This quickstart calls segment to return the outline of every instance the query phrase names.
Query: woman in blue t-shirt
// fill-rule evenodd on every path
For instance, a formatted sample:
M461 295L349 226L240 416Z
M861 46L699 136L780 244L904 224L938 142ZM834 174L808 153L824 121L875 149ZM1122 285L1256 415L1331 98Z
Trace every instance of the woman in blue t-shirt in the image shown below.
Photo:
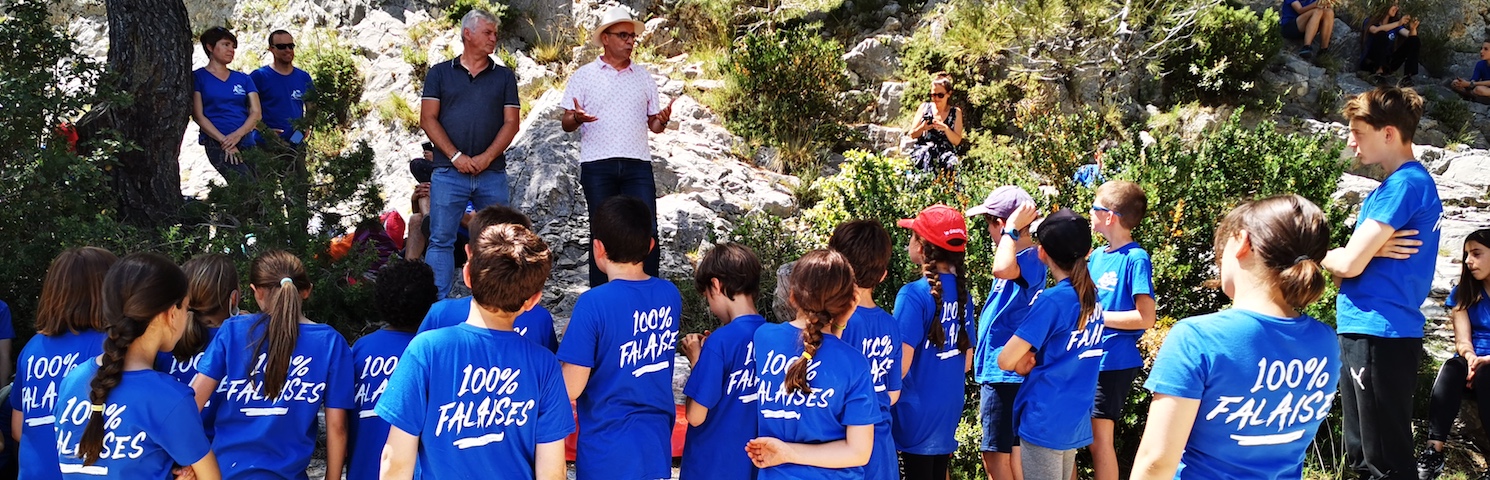
M220 476L217 463L211 451L190 389L167 374L152 370L157 353L172 349L187 327L187 277L172 261L158 254L143 253L126 256L110 269L103 283L101 297L104 320L108 334L101 356L87 360L62 381L55 421L59 450L56 455L65 479L171 478L174 465L185 465L199 480L217 480Z
M1184 319L1173 326L1160 349L1145 387L1154 392L1146 427L1132 473L1132 479L1214 478L1301 478L1306 450L1322 421L1326 418L1341 378L1340 349L1334 329L1299 311L1322 296L1326 283L1320 263L1328 253L1331 229L1323 212L1308 200L1296 195L1284 195L1246 203L1229 212L1215 231L1215 248L1221 290L1233 300L1232 308L1212 314Z
M229 182L240 176L248 176L253 173L240 156L241 151L255 146L256 136L253 132L262 116L256 86L248 75L229 69L227 65L234 60L238 40L227 28L213 27L201 33L200 42L208 60L207 66L193 71L193 119L200 128L199 142L204 148L209 162Z
M171 351L159 353L154 368L170 375L188 386L197 373L197 364L207 346L215 336L222 323L239 312L240 291L238 273L231 260L220 254L196 255L180 267L187 274L189 285L188 308L193 314L182 336Z
M340 333L328 325L314 323L302 314L302 303L310 294L312 285L301 261L285 251L271 251L254 259L249 281L257 304L263 306L262 314L232 318L224 323L197 365L199 372L192 384L199 407L209 402L215 405L213 449L225 469L225 479L270 477L303 479L317 440L317 413L325 406L327 472L341 472L346 457L348 409L354 408L353 365L350 347Z
M1419 478L1435 478L1441 473L1444 463L1443 449L1445 439L1452 428L1466 387L1475 390L1478 410L1481 414L1481 428L1485 426L1485 415L1490 413L1490 372L1484 368L1490 364L1490 301L1486 301L1490 287L1490 229L1480 229L1467 236L1464 243L1461 273L1458 283L1450 293L1446 303L1449 308L1455 339L1456 356L1443 363L1435 381L1430 399L1429 416L1430 423L1427 446L1418 457Z
M380 269L374 287L378 310L385 324L382 328L358 339L352 348L356 379L355 408L358 414L349 416L348 480L378 480L381 454L390 432L389 422L378 416L374 410L403 354L415 336L415 332L437 297L433 269L421 261L394 261Z
M45 277L36 316L36 335L29 340L17 359L17 371L9 398L12 407L11 430L19 443L18 456L19 478L45 480L62 479L57 460L56 437L54 429L54 410L57 405L56 389L66 374L80 364L102 352L104 335L100 331L103 327L102 307L98 299L104 277L117 258L113 253L97 247L84 247L66 250L51 262Z
M1103 320L1095 285L1087 269L1086 257L1091 250L1092 234L1090 221L1067 208L1048 216L1033 233L1038 245L1036 253L1056 283L1034 299L1025 318L1016 329L997 357L999 368L1024 375L1025 379L1015 397L1014 406L1023 476L1027 480L1066 480L1072 477L1076 449L1090 445L1093 439L1090 418L1102 356Z
M816 249L797 261L790 276L789 299L798 316L788 323L759 326L754 336L755 362L759 385L758 408L759 437L749 441L745 447L762 480L862 479L873 448L874 425L882 417L866 357L858 350L838 338L856 306L852 268L840 253Z
M903 380L900 398L892 407L892 431L904 475L909 478L946 478L950 453L958 448L955 432L964 406L964 375L971 367L971 357L965 353L972 347L967 324L976 317L966 285L964 260L967 240L966 219L961 211L939 204L925 208L913 219L902 219L897 224L913 232L908 244L910 259L921 266L922 279L906 285L899 291L893 311L900 330Z

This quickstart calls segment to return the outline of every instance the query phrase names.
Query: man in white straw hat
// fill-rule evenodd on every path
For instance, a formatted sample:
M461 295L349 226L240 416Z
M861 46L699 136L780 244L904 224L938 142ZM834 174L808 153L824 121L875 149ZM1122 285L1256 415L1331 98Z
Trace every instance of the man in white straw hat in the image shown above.
M566 132L581 130L581 183L591 215L610 196L627 195L639 198L652 210L652 235L656 239L656 190L652 172L648 132L661 133L670 121L671 102L665 105L660 102L657 85L647 68L632 62L631 55L644 23L633 18L631 9L623 5L612 5L604 14L591 40L602 47L603 53L598 59L577 69L567 84L561 103L566 109L560 120ZM643 262L647 275L658 276L660 249L654 248ZM591 287L605 283L609 279L596 267L593 254L589 261Z

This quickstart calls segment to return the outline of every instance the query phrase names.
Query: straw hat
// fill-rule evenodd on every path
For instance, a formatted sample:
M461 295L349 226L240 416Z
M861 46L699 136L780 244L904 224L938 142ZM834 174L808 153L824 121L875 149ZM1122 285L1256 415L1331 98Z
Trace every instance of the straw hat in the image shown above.
M641 35L645 27L644 23L633 18L633 13L631 9L624 5L617 4L609 7L601 18L600 22L593 32L592 37L592 42L597 45L601 44L600 37L608 28L619 23L626 22L633 23L635 35Z

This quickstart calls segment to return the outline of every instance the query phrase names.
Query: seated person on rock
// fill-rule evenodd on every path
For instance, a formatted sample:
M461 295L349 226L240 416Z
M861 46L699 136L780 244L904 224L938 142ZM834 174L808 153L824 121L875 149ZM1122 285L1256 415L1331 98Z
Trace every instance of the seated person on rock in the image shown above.
M1366 23L1365 34L1362 38L1364 45L1359 69L1380 76L1393 74L1400 68L1403 72L1403 76L1398 86L1413 86L1412 77L1418 73L1418 56L1420 48L1418 33L1419 19L1402 13L1398 4L1394 2L1375 15ZM1378 78L1378 83L1384 81Z
M949 172L958 164L957 146L962 142L964 133L960 109L950 105L952 83L951 76L943 71L932 75L930 99L919 106L916 116L917 121L908 134L916 140L910 156L917 168L924 171Z
M404 244L404 258L411 260L423 259L430 237L430 225L427 221L431 206L430 201L430 185L435 167L434 162L434 145L426 141L423 145L423 157L411 159L409 166L411 174L417 183L411 198L411 214L407 228L407 234ZM458 226L455 247L453 251L455 266L459 267L466 262L465 246L468 242L468 224L475 211L474 205L469 202Z
M1328 52L1332 35L1335 16L1334 8L1335 0L1283 0L1280 18L1282 36L1287 39L1302 41L1304 46L1297 54L1307 60L1316 53L1312 45L1317 37L1320 41L1321 46L1317 53L1323 54Z
M1481 103L1490 104L1490 38L1487 38L1482 44L1479 54L1481 59L1474 67L1471 77L1467 80L1460 78L1451 81L1451 87L1454 91L1467 99Z
M1436 479L1444 467L1444 443L1460 410L1460 402L1466 390L1474 390L1482 428L1490 409L1490 363L1490 299L1486 298L1486 288L1490 283L1490 229L1480 229L1467 236L1464 242L1461 275L1446 301L1454 333L1454 346L1457 355L1442 364L1433 386L1429 407L1429 430L1426 446L1418 458L1419 479Z

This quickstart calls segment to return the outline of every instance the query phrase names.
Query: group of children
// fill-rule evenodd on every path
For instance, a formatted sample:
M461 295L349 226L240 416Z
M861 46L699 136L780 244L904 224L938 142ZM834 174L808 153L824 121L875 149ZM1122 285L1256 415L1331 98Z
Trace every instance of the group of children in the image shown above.
M349 345L340 333L301 312L313 288L299 258L277 250L255 258L247 279L260 314L239 314L239 276L228 258L206 254L179 267L159 254L137 253L121 258L92 246L67 250L47 270L34 338L23 349L10 399L22 478L303 478L318 438L318 414L324 410L328 478L356 478L566 478L564 439L578 430L575 470L579 479L653 479L670 477L674 357L680 352L693 366L685 387L687 434L680 475L684 479L947 479L969 370L980 387L983 462L991 479L1072 479L1076 449L1090 446L1099 480L1120 475L1111 439L1143 360L1136 341L1156 320L1150 258L1131 236L1148 209L1142 187L1112 180L1098 187L1088 218L1066 208L1041 217L1030 194L1007 185L967 212L936 204L897 224L911 232L906 251L922 275L901 288L890 313L876 305L871 292L886 279L894 242L882 224L861 220L838 225L826 247L796 259L778 290L790 313L773 325L755 311L763 264L749 248L729 242L705 252L695 268L695 286L721 324L711 332L678 337L683 299L674 284L644 273L641 262L655 246L646 204L626 195L607 200L591 219L596 265L610 280L580 295L560 344L550 314L539 305L553 255L523 214L499 205L475 213L464 276L473 296L436 302L432 271L420 262L393 262L380 271L375 287L385 327ZM1422 329L1421 303L1435 252L1441 211L1431 179L1411 157L1410 140L1422 102L1413 92L1384 87L1350 101L1351 146L1362 160L1394 171L1366 201L1350 244L1332 251L1325 213L1301 196L1285 195L1244 202L1222 220L1215 234L1215 272L1232 308L1176 322L1156 357L1145 387L1155 394L1131 478L1300 477L1305 449L1342 388L1350 468L1381 478L1404 473L1392 427L1410 418L1411 380ZM1490 303L1483 301L1490 270L1490 229L1466 241L1464 275L1450 302L1461 357L1446 363L1435 390L1433 442L1425 453L1439 451L1463 385L1490 382L1476 373L1490 355ZM968 292L968 217L982 217L996 240L990 295L979 309ZM1324 294L1326 269L1341 282L1339 332L1299 312ZM1393 409L1399 391L1406 391L1407 417ZM1094 231L1107 241L1093 252Z

